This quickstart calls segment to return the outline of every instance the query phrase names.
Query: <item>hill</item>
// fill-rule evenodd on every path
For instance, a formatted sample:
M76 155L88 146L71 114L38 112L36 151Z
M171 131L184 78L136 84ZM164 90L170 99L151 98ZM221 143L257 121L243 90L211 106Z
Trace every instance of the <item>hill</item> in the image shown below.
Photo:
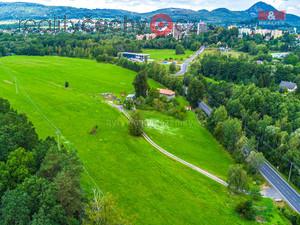
M162 13L170 15L174 21L182 20L195 21L202 20L209 23L224 25L236 23L257 22L258 11L263 10L267 11L276 9L274 7L263 2L258 2L248 9L241 11L233 11L223 8L216 9L211 11L205 10L201 10L197 11L188 9L174 8L170 8L162 9L146 13L141 13L112 9L90 9L59 6L47 6L39 4L18 2L14 3L6 3L2 2L0 5L0 20L9 20L32 19L48 19L56 17L62 19L65 15L69 18L81 19L86 18L123 18L125 17L138 19L142 18L147 19L158 13ZM291 14L287 14L286 25L289 26L300 26L300 17Z
M69 148L76 148L85 169L82 182L86 190L91 193L94 188L98 188L103 192L110 192L117 197L120 205L128 215L134 215L137 224L167 224L178 225L185 224L198 225L205 221L206 225L215 224L254 224L241 219L234 211L234 207L241 200L241 196L230 195L224 187L160 154L142 138L134 138L128 134L127 120L121 113L104 102L100 94L106 92L112 92L116 94L132 92L132 81L136 73L110 64L102 64L89 60L54 57L41 57L13 56L0 59L0 96L9 99L14 107L20 112L26 113L37 129L38 133L43 137L50 135L56 136L59 141ZM229 166L230 161L227 154L219 154L220 149L210 135L205 135L205 143L212 142L215 149L209 153L212 158L216 153L217 159L222 161L222 169ZM273 215L269 224L286 224L276 213L271 203L267 213ZM97 132L91 136L90 131L95 126L99 127ZM210 169L218 166L206 164L206 168ZM154 87L160 86L151 80L150 85ZM200 163L205 155L195 158ZM68 81L70 86L66 89L63 84ZM190 153L194 150L190 147L187 157L194 153ZM154 115L156 119L160 119L160 115ZM219 174L225 174L224 170ZM154 130L152 135L156 136Z

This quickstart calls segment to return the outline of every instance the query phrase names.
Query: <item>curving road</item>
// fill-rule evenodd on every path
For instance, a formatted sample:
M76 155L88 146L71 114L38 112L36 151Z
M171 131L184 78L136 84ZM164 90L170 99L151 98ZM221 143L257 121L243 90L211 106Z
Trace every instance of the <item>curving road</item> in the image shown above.
M175 75L177 76L181 76L183 75L187 72L189 64L191 63L201 54L204 52L205 48L205 46L203 46L198 50L189 58L185 60L181 66L180 72L179 70Z

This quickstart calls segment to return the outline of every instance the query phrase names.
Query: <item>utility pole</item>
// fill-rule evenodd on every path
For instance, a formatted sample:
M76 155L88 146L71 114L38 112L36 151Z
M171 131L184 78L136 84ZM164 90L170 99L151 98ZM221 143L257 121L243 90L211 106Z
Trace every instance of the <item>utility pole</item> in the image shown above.
M290 164L290 169L289 173L288 182L290 182L290 180L292 172L293 163L291 162L290 161L291 166Z

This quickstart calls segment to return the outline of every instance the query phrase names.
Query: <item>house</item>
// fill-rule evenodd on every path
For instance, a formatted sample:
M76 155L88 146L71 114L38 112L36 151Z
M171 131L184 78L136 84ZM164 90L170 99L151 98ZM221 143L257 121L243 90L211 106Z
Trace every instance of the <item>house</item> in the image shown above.
M293 92L297 90L297 88L298 88L296 83L285 81L281 81L280 85L279 85L281 90L285 90L285 89L289 92Z
M160 96L164 96L167 97L168 100L170 100L174 98L175 98L175 92L171 90L167 89L159 89L159 92Z
M139 40L151 40L156 38L158 36L156 34L152 33L150 34L146 34L136 35L136 39Z

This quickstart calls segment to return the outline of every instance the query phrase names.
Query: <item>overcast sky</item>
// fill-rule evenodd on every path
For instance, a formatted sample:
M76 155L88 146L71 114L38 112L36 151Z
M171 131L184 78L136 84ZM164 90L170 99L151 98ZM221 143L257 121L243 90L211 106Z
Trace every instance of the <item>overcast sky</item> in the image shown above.
M90 8L108 8L121 9L133 11L138 12L146 12L154 10L161 8L166 8L173 7L193 9L193 10L206 9L211 10L217 8L227 8L233 10L243 10L248 8L256 2L259 2L256 0L171 0L107 0L1 0L7 2L13 2L18 1L39 3L47 5L60 5L77 7ZM300 0L265 0L265 2L270 4L280 10L284 10L288 13L296 14L300 16Z

